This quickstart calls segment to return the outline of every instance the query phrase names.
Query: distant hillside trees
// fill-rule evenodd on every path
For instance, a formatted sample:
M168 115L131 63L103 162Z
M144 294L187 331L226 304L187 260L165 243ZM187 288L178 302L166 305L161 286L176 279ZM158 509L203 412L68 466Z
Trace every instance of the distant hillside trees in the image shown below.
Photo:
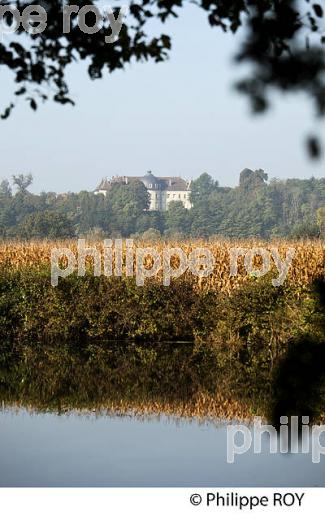
M245 238L251 236L264 238L281 237L304 238L325 237L325 179L292 179L284 180L272 179L268 181L268 174L261 169L253 170L245 168L240 175L239 184L236 188L222 187L208 173L204 173L192 182L191 200L193 207L189 210L185 209L180 201L172 201L167 212L149 211L149 195L143 183L136 181L125 184L114 184L106 197L85 191L77 193L56 194L52 192L42 192L39 196L30 192L32 177L23 175L15 176L12 183L4 179L0 184L0 238L61 238L77 236L128 237L134 236L207 238L217 236Z

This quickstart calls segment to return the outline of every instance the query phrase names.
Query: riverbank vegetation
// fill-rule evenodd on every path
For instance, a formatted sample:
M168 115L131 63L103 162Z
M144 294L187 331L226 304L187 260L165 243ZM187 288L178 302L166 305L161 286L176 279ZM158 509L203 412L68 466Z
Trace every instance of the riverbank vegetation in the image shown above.
M241 338L252 335L253 331L271 335L268 341L279 346L282 334L286 340L284 321L288 323L288 328L293 336L296 328L308 323L313 291L313 282L325 276L324 258L325 246L323 241L273 242L241 241L157 243L153 244L136 243L134 248L152 246L160 255L168 248L177 247L187 255L197 248L204 248L212 253L214 260L214 271L206 277L195 276L188 271L176 278L171 278L171 286L163 286L160 271L146 280L142 288L137 285L135 277L127 277L122 269L122 276L94 276L93 257L85 256L86 269L85 276L79 276L77 270L64 278L59 278L58 286L54 288L51 282L51 251L56 248L62 251L70 250L78 257L77 241L52 242L0 243L0 331L3 337L9 337L14 341L35 341L48 343L60 341L76 342L97 340L176 341L180 340L203 341L220 338L220 343L227 344L233 337L239 346ZM291 249L295 252L283 285L275 288L272 283L277 274L273 260L269 273L258 278L246 272L243 255L237 258L237 275L230 276L230 252L235 248L246 251L277 248L280 257L285 258L287 250ZM171 267L177 267L179 260L176 252L171 258ZM255 263L257 269L261 268L262 258L256 254ZM103 243L92 243L92 247L102 252ZM122 257L125 261L126 245L123 244ZM150 265L150 254L145 260ZM113 258L113 273L116 266ZM134 254L134 271L136 259Z
M1 243L0 251L0 389L3 402L10 404L21 403L42 408L60 409L109 407L113 410L143 410L186 415L229 417L248 417L254 414L270 415L275 402L285 403L296 414L312 415L316 421L323 410L325 331L324 288L321 281L324 277L324 245L320 240L315 242L277 243L280 251L295 245L296 255L284 284L277 288L272 285L273 272L259 278L248 276L241 268L236 279L229 277L229 247L235 243L204 243L213 251L216 261L215 272L205 281L186 273L164 288L159 276L146 280L144 287L138 287L132 277L93 277L91 261L85 276L80 277L75 273L59 281L57 288L51 285L49 254L51 247L60 245L75 248L76 243ZM188 252L196 243L178 243ZM156 243L160 251L164 244ZM311 388L313 397L307 396Z

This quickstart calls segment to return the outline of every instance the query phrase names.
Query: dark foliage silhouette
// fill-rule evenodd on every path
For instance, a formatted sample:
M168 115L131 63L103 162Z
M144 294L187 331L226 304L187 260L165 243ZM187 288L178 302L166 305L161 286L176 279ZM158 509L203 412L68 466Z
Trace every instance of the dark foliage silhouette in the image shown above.
M318 341L307 336L293 342L289 345L284 359L280 364L274 382L274 388L275 398L273 408L271 412L272 424L279 429L281 416L297 416L301 419L302 416L308 416L310 424L319 418L320 414L324 411L325 365L325 342L321 340ZM319 279L315 284L315 290L318 300L318 305L317 314L320 316L321 326L325 330L324 322L325 310L325 282Z
M35 0L31 2L21 1L14 2L21 11L27 5L43 5L47 12L47 28L43 33L26 35L21 26L13 38L5 38L0 45L0 64L11 70L18 85L15 96L25 97L32 109L37 110L38 102L50 98L61 104L74 103L69 94L69 88L66 78L67 67L73 62L87 60L89 76L93 79L101 78L105 70L109 72L122 68L131 61L153 60L157 62L164 61L168 56L171 46L171 37L164 33L154 36L149 35L148 22L153 19L158 19L163 23L170 19L181 15L181 9L187 4L187 0L145 0L131 1L127 22L122 28L118 41L113 44L105 44L108 27L104 25L96 34L83 34L75 22L77 15L72 15L72 30L67 34L62 33L62 1ZM239 81L237 85L238 90L248 95L256 112L263 112L269 106L269 93L275 89L292 92L301 91L308 94L314 103L318 114L323 115L325 111L325 60L323 48L325 42L322 6L309 0L192 0L194 4L206 12L210 26L234 33L244 27L236 58L237 62L243 62L253 65L249 76ZM317 157L320 153L320 146L315 136L309 136L307 143L311 157ZM87 0L72 0L64 3L81 7L87 5L96 6L99 2ZM15 105L15 100L3 111L2 117L7 119ZM95 15L90 13L86 19L90 28L95 22ZM116 2L114 11L116 15L124 2ZM0 5L8 5L13 2L5 0Z

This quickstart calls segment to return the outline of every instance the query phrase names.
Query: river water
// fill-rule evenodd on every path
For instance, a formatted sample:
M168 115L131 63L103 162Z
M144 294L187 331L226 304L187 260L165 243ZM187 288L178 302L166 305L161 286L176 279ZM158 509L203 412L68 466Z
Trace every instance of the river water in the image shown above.
M60 415L53 413L31 413L25 409L4 409L0 414L0 486L7 486L213 486L325 486L325 455L318 465L312 462L311 454L270 454L268 436L262 436L262 454L254 454L252 448L244 454L236 456L233 464L227 463L227 423L199 422L195 420L178 420L165 417L144 418L72 413Z

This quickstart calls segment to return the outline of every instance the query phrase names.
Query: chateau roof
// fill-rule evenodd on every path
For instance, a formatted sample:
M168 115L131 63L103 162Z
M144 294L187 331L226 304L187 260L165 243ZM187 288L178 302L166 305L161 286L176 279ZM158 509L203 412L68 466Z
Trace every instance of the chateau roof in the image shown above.
M168 190L173 191L188 191L190 183L186 181L180 177L156 177L149 172L144 176L132 176L114 177L110 180L106 179L103 179L95 191L109 191L113 183L120 183L127 184L131 182L137 181L141 181L145 185L147 189L156 189L166 191Z
M104 191L108 191L110 189L111 185L111 181L110 181L106 178L107 179L102 179L102 180L98 186L97 187L95 191L99 191L103 190Z
M188 191L190 183L186 181L180 177L158 177L165 185L164 189L166 190L168 189L174 191Z

